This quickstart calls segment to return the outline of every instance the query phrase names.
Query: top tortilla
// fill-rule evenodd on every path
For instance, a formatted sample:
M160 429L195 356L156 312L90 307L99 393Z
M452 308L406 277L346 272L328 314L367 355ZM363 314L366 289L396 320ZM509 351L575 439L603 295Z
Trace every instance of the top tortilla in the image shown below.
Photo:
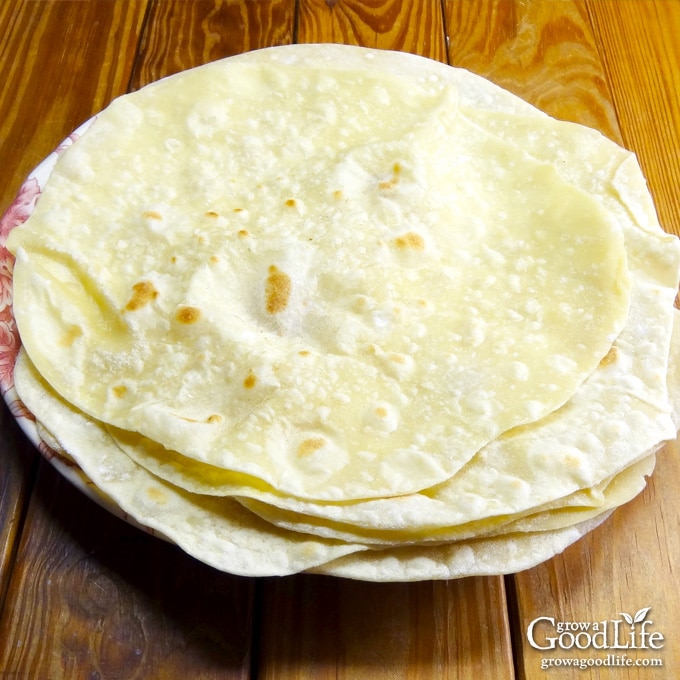
M336 46L295 46L242 55L173 76L115 101L59 160L31 218L10 235L8 246L17 256L14 277L15 314L24 346L40 373L62 397L95 419L143 435L192 459L261 479L279 492L313 500L350 500L412 493L449 479L483 446L511 428L539 420L564 404L604 358L628 318L630 282L622 229L606 209L547 165L469 121L459 110L460 89L447 68L410 55Z

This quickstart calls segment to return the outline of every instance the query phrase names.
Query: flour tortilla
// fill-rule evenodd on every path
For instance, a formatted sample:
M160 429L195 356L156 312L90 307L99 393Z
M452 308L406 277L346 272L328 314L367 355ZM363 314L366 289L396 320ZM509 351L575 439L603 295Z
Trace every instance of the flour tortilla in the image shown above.
M434 546L403 546L386 550L362 552L363 559L353 554L366 547L352 543L330 551L327 542L292 532L275 531L273 541L271 529L239 510L234 504L182 492L157 479L125 457L107 436L103 426L77 412L53 394L34 369L23 352L16 367L23 398L42 423L60 434L57 444L67 446L78 463L97 480L98 488L112 495L135 520L177 541L181 547L203 561L231 572L255 575L289 573L301 564L313 562L340 550L345 556L311 568L312 571L346 577L381 581L429 579L512 572L531 567L559 552L593 528L608 515L608 507L625 502L621 490L627 497L643 488L642 476L650 473L653 456L645 458L630 477L619 476L625 489L604 488L599 514L575 525L561 520L562 511L540 513L504 527L502 533ZM573 520L593 515L591 508L583 512L576 507L567 510Z
M603 520L610 505L621 503L631 490L645 486L634 478L650 473L651 457L622 477L618 489L614 483L601 491L608 496L597 510L573 508L568 515L546 512L514 523L493 535L429 546L400 546L380 551L369 551L366 545L325 540L312 535L278 529L251 514L232 499L191 494L156 478L124 455L108 436L102 424L84 415L65 402L45 383L22 350L15 368L21 387L20 396L50 435L53 445L68 453L102 492L136 522L155 531L205 563L230 573L253 576L285 575L307 569L367 580L405 580L447 578L480 574L510 572L526 568L551 557Z
M142 435L203 463L256 477L287 496L336 501L393 496L425 489L454 476L482 446L511 428L537 421L565 403L606 354L626 321L631 284L621 229L606 209L555 171L459 113L459 88L448 82L437 64L407 55L342 48L343 61L329 63L325 47L267 51L194 69L116 100L59 160L31 218L11 234L8 245L16 254L14 306L23 344L42 375L68 401L98 420Z
M431 546L452 543L460 543L482 537L493 537L508 534L550 532L580 524L628 502L640 493L646 486L646 478L652 474L656 456L652 452L597 486L581 490L552 502L513 514L492 516L469 522L446 527L436 526L426 528L419 532L408 530L403 531L372 529L361 529L337 522L329 523L285 512L261 502L236 498L246 507L262 518L283 529L349 542L359 543L375 550L382 550L404 546L421 546L425 552Z
M646 487L646 478L653 473L656 451L663 445L658 445L653 452L645 454L637 461L596 486L583 489L551 502L519 511L513 514L495 514L468 522L447 526L431 525L416 529L385 530L380 528L366 528L340 522L327 522L314 517L306 517L256 500L236 497L244 506L265 520L283 529L342 541L359 543L378 550L406 545L422 546L424 550L433 545L454 542L459 543L481 537L489 537L513 533L530 533L555 531L582 523L629 502ZM395 502L389 509L397 514L399 509Z
M155 473L194 492L239 495L246 506L282 526L307 530L313 525L328 535L368 540L384 530L384 542L393 542L392 533L417 539L424 534L471 522L524 512L595 485L638 460L641 455L675 436L676 428L671 419L665 378L668 362L668 346L680 261L677 238L662 232L635 156L592 130L548 118L538 112L533 115L463 109L466 115L488 131L525 150L539 161L555 163L563 177L599 200L623 228L633 284L629 318L605 362L587 379L567 405L530 428L510 432L489 444L453 478L434 488L412 496L355 503L315 503L280 494L257 481L212 467L202 466L136 434L112 430L112 435L129 455Z
M74 204L60 199L58 187L87 182L94 149L127 155L102 143L125 117L136 126L136 102L127 98L101 118L93 139L68 156L36 219L11 242L18 254L15 286L27 296L18 305L28 350L44 361L39 374L24 353L17 367L17 388L55 446L71 455L101 491L139 523L151 527L206 563L236 574L271 575L307 570L369 580L411 580L514 572L554 556L642 489L658 447L675 433L665 380L679 258L676 240L661 231L635 158L594 133L552 121L532 107L473 75L415 57L333 46L303 46L250 54L230 62L244 67L233 84L244 85L246 110L253 115L261 88L299 83L300 74L331 97L316 103L304 135L288 139L286 149L319 170L326 150L303 149L315 125L332 118L334 77L318 79L318 66L356 76L357 61L370 60L383 82L370 90L364 115L374 118L380 101L398 101L407 114L380 119L367 142L345 152L343 167L333 175L353 202L335 215L344 225L349 215L374 226L410 224L382 242L365 263L380 271L343 280L331 270L314 269L316 252L289 230L282 244L249 241L245 251L233 247L255 231L235 230L235 220L253 216L214 205L203 214L191 248L176 248L191 216L167 198L163 184L151 188L156 202L141 214L146 226L130 236L154 251L107 251L116 220L96 244L103 261L94 263L58 241L72 229L91 243L88 221L66 223ZM419 397L425 382L411 361L419 350L442 352L439 322L456 325L456 361L481 360L482 377L503 394L464 391L454 409L469 437L453 458L425 458L426 449L403 451L385 465L364 454L350 461L326 449L333 427L304 440L270 440L278 459L263 461L252 438L238 451L215 451L201 433L222 422L214 406L211 342L247 338L261 362L236 383L250 398L262 383L273 392L304 362L333 387L340 362L366 351L343 378L354 378L362 372L391 393ZM188 374L180 362L159 378L161 363L116 366L116 381L106 399L85 398L86 361L70 373L61 362L97 340L124 348L131 337L149 345L175 292L170 272L191 272L184 294L196 296L171 308L182 331L166 332L159 356L175 357L194 345L201 352ZM536 205L556 189L582 212L569 216L557 200L551 207L561 223L551 237L536 227L531 236L551 248L527 246L514 228L481 234L491 214L503 221L500 203L514 188L525 190ZM317 196L279 174L263 134L247 140L253 166L268 181L264 208L284 199L270 188L300 189L272 212L287 230L292 213L312 237ZM265 311L267 344L244 322L252 319L239 307L227 328L200 326L206 311L234 312L205 293L218 284L233 283L237 303L258 304ZM528 326L512 325L509 342L494 325L517 316L530 326L537 344L565 342L581 359L550 350L515 362L498 383L495 374ZM359 422L385 444L404 423L391 402L375 400L370 418L357 419L356 403L351 402L337 423ZM366 284L371 294L353 298L352 309L381 341L373 343L364 326L344 323L349 305L333 308L312 296L314 319L294 293L320 278L336 302ZM462 256L464 306L450 308L438 275L443 254ZM204 142L223 124L224 109L214 103L193 108L192 134ZM506 422L494 410L509 394L509 380L560 395L535 401L525 389ZM450 252L432 234L431 215L468 220ZM214 187L192 164L215 164L217 148L204 145L188 163L205 200ZM569 337L549 338L540 326L547 320L564 334L557 311L586 323ZM326 399L316 385L306 413L329 424ZM288 333L295 341L284 358L301 363L284 372L274 359ZM429 202L422 195L447 183L459 202ZM140 279L135 256L152 268L165 253L173 266ZM177 378L184 411L169 408L163 390ZM242 400L237 406L258 417L278 401ZM476 184L500 190L476 212ZM591 290L570 289L583 267L593 273ZM414 424L428 423L442 442L440 420L422 418L426 410L409 414ZM148 156L132 159L126 181L153 163ZM568 247L592 235L590 246L602 249L584 256ZM423 284L423 294L404 306L406 284ZM379 200L367 199L366 169L378 185ZM226 252L214 250L214 239L229 232L233 238ZM48 386L46 377L73 391L66 401ZM377 290L399 270L405 276L380 297ZM203 97L200 78L178 98ZM117 417L130 396L143 400L119 421ZM477 297L482 281L495 289L493 301ZM243 296L259 267L255 297ZM246 276L233 264L248 250ZM449 356L449 377L466 375ZM233 181L227 194L233 200L245 197ZM59 339L47 363L44 341ZM82 397L100 418L76 408ZM450 385L434 382L428 388L431 397ZM135 381L151 367L150 378L141 390ZM366 90L365 72L349 87ZM145 359L143 348L128 349L130 358ZM122 292L121 270L135 281ZM452 134L456 145L441 144L441 133ZM264 504L263 518L245 508ZM164 148L173 155L182 148L173 142ZM261 256L272 256L272 264L258 266ZM296 103L306 106L304 85ZM112 212L90 206L100 218ZM113 203L124 212L126 199Z
M155 473L195 492L237 495L246 506L279 525L306 531L313 522L319 529L326 519L329 533L335 528L343 538L354 529L357 540L384 532L384 542L393 542L390 532L395 532L403 539L474 521L526 511L601 482L675 434L665 393L665 385L649 367L659 363L666 338L664 325L656 326L650 322L669 305L653 286L644 296L642 286L635 296L634 326L613 345L617 359L599 369L568 404L545 421L532 427L507 434L487 446L451 480L426 492L395 498L356 503L318 504L283 496L242 476L236 477L218 468L207 468L131 433L113 431L114 439L128 455ZM640 341L640 333L644 333L648 350ZM648 336L657 327L657 336Z
M231 498L219 498L192 494L159 480L125 456L110 438L101 424L79 412L55 393L41 377L22 349L15 367L19 396L56 442L82 469L98 488L139 524L151 528L206 564L230 573L251 576L280 575L295 573L345 554L359 550L364 547L280 530L249 512Z
M356 555L349 555L322 566L309 569L311 573L378 582L408 582L424 580L438 580L514 573L531 568L557 555L588 533L596 528L610 516L610 510L595 518L577 525L554 531L513 534L445 544L424 549L419 546L407 546L379 551L369 551Z
M680 430L680 311L674 307L673 320L673 331L671 337L671 343L668 374L669 395L672 406L672 417L676 430Z

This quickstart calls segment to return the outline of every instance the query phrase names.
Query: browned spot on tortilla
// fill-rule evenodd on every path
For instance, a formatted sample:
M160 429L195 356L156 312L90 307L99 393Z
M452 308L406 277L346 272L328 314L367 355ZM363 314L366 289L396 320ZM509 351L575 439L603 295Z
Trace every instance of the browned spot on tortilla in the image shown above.
M343 191L341 190L335 190L333 193L334 198L340 200L342 197L343 199Z
M425 242L421 235L414 232L409 232L393 239L397 248L402 249L423 250L425 247Z
M387 410L383 407L377 407L375 410L376 415L381 418L385 418L388 414Z
M237 232L240 237L245 237L249 236L248 230L242 229Z
M123 311L135 311L145 306L157 298L159 293L151 282L147 281L141 281L136 283L132 287L132 296L125 306Z
M257 383L257 377L252 371L248 371L248 374L243 382L243 386L248 390L252 390Z
M288 304L291 292L292 285L290 277L284 272L278 269L275 265L271 265L268 270L269 274L265 286L265 303L266 309L269 314L276 314L284 310Z
M164 490L153 486L147 487L147 494L150 499L154 502L158 504L166 504L168 500L167 495Z
M127 391L127 387L124 385L117 385L112 388L112 390L113 394L118 398L122 398L126 395Z
M178 322L187 325L195 323L199 320L201 314L199 309L195 307L189 306L182 306L176 313L175 317Z
M213 210L208 210L208 211L205 215L206 217L210 217L214 219L215 217L219 217L220 215Z
M325 441L322 437L307 439L301 442L297 449L297 453L298 457L305 457L312 454L316 451L324 447Z
M393 362L393 363L402 364L406 363L406 359L404 355L403 354L395 353L391 353L389 356L389 360Z
M59 345L63 347L70 347L76 339L82 335L82 330L79 326L71 325L67 331L62 336L59 341Z
M310 351L308 350L300 350L299 353L300 356L308 356L310 355Z
M296 206L296 202L295 199L291 199L293 198L286 200L285 204L289 207L294 207Z
M142 216L147 219L162 220L162 216L159 212L151 210L147 210L142 213Z
M581 462L578 457L568 454L564 457L563 461L566 465L575 469L580 468Z
M209 258L209 261L214 264L215 263L219 262L219 257L215 255L214 255Z
M232 212L237 213L239 213L243 211L244 209L240 207L235 207Z
M399 178L401 171L401 167L398 162L394 164L392 170L392 176L390 180L383 180L378 183L378 188L382 190L388 190L396 186L399 182Z
M222 416L218 414L212 414L203 421L194 418L190 418L186 416L177 415L178 418L186 422L193 423L199 423L204 422L210 424L216 422L222 421Z
M600 362L600 366L603 367L610 365L616 361L618 352L616 347L612 346L607 354Z
M177 257L173 255L171 258L171 262L172 264L176 264L177 260Z

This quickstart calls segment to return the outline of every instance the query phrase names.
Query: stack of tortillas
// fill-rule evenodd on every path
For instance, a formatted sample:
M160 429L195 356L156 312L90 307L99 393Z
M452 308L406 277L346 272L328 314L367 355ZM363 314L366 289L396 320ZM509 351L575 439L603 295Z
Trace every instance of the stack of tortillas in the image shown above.
M478 76L412 55L333 45L299 45L256 51L178 74L114 101L59 159L29 220L11 233L8 246L15 255L14 311L24 348L14 371L17 391L51 445L72 457L97 487L130 516L216 568L243 575L286 574L306 570L370 580L416 580L519 571L555 555L641 491L654 465L654 453L676 433L667 377L680 259L678 240L662 231L635 157L591 129L553 119Z

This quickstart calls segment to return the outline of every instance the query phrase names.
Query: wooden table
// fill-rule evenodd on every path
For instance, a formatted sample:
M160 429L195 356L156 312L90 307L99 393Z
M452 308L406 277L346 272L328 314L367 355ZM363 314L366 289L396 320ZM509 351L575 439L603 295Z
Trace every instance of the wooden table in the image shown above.
M543 565L517 575L410 584L372 584L308 575L257 580L220 574L106 513L67 483L32 450L4 406L1 412L0 467L0 680L249 678L267 680L490 678L680 678L680 600L676 578L680 564L680 463L677 442L666 447L648 490L584 540ZM62 138L116 96L168 74L238 52L289 42L345 42L418 53L480 73L556 116L590 125L638 153L665 229L680 235L680 2L673 0L142 0L3 0L0 4L0 213L9 206L24 177ZM574 652L532 649L527 637L527 625L541 615L568 622L615 620L644 608L664 638L661 650L608 650L635 659L661 658L663 667L541 667L542 660L574 656ZM605 658L605 651L589 649L579 656Z

